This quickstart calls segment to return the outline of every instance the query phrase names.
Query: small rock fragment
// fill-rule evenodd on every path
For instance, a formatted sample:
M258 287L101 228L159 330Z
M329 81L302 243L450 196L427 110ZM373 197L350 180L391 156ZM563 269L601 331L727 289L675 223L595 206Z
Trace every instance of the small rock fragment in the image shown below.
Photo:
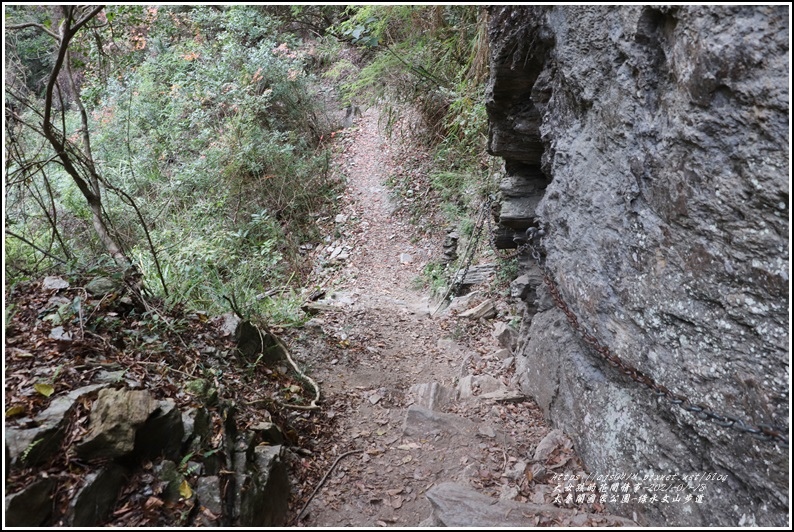
M495 306L492 300L488 299L475 307L459 314L460 317L472 319L488 319L496 317L497 313Z
M49 338L62 341L72 341L72 333L64 330L63 326L57 326L52 329L50 333Z
M496 432L492 426L488 425L483 425L478 428L478 432L479 434L488 438L495 438L496 436Z
M46 290L58 290L67 288L70 286L68 282L61 278L56 276L49 276L45 277L42 283L42 288Z

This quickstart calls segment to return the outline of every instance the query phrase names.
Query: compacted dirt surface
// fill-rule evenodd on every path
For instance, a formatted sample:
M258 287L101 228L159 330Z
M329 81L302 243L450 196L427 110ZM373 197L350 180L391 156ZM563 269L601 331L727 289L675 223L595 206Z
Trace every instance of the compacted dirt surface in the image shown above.
M335 213L317 220L327 235L322 243L305 244L306 259L315 265L303 309L313 317L302 327L270 326L306 374L320 385L319 409L306 408L315 392L310 381L293 372L285 361L267 364L235 355L235 313L214 317L181 309L140 308L117 286L90 288L100 279L52 277L18 284L10 290L6 325L5 396L6 455L11 430L15 450L28 429L35 430L54 401L100 382L132 390L145 390L156 400L170 400L183 411L206 402L210 407L203 449L207 458L231 441L227 424L240 433L273 421L279 429L291 488L285 525L319 527L358 526L567 526L627 524L603 513L609 487L575 482L586 474L568 437L546 425L539 408L516 388L509 323L520 321L518 309L508 296L508 280L493 272L472 286L465 286L447 309L431 299L420 276L428 263L440 259L448 229L442 219L427 218L421 223L409 223L410 203L420 201L432 211L435 203L425 172L428 154L384 136L375 111L367 111L348 128L335 133L334 178L346 182ZM178 494L169 492L159 472L164 460L129 458L122 491L98 523L113 526L211 526L221 518L206 507L212 497L196 496L201 465L187 464ZM94 391L62 413L63 436L56 451L28 464L26 456L36 444L23 448L22 465L6 472L6 493L19 494L41 479L50 479L59 487L51 498L52 524L67 526L74 494L105 462L81 458L73 449L89 431ZM394 200L387 184L396 180L417 189ZM482 245L472 264L496 262L495 254ZM483 316L466 316L479 307ZM460 255L468 244L462 234Z
M315 473L312 484L301 488L292 523L303 526L426 526L436 524L426 492L440 483L456 482L498 499L550 505L559 491L554 473L583 471L568 439L556 430L538 453L538 444L551 433L536 405L515 390L511 353L492 334L497 322L510 320L511 306L489 285L473 287L479 292L453 310L435 311L438 304L415 286L425 264L441 255L444 229L438 221L428 220L423 228L406 222L404 211L397 208L385 183L407 157L381 133L375 111L368 111L339 137L343 147L335 158L336 170L346 176L347 190L341 198L333 236L317 252L317 287L324 296L309 306L315 316L300 333L292 333L290 343L295 357L320 384L324 400L322 412L312 414L315 423L328 423L313 452L323 454L324 478ZM490 298L499 313L490 319L472 319L456 315ZM572 524L564 518L526 514L527 524ZM597 512L603 508L598 503L567 506L578 511ZM576 524L589 522L581 517Z

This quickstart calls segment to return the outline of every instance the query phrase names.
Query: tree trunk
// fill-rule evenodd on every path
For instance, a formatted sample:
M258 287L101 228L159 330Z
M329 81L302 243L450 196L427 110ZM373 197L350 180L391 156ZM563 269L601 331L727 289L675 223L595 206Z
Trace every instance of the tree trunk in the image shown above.
M97 173L91 155L87 116L74 83L68 63L68 48L71 41L81 27L100 12L102 7L97 7L73 24L76 6L63 6L64 18L58 38L58 54L46 87L43 126L43 133L63 164L64 169L72 178L86 200L92 212L93 218L93 225L100 241L119 267L126 271L131 267L132 263L108 230L102 208L100 177ZM59 73L64 65L80 109L83 131L84 153L74 153L70 151L64 134L59 134L53 127L51 117L54 91ZM82 166L83 172L77 167Z

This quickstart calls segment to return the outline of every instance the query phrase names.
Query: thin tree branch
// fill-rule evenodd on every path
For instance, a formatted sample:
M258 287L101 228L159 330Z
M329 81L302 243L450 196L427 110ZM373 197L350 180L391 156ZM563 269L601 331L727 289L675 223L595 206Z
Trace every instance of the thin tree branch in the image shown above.
M168 297L169 293L160 264L156 249L151 238L149 230L144 218L133 198L126 192L104 181L105 186L125 198L130 206L134 209L144 231L158 274L165 295Z
M63 35L59 39L58 53L46 86L45 93L43 124L43 133L61 159L67 172L71 175L79 189L90 203L96 199L88 184L80 175L64 152L64 144L58 137L53 130L51 119L53 102L53 94L59 73L63 65L70 40L69 29L71 14L70 6L64 6L64 11L67 16L63 23L62 28Z
M90 139L88 119L86 110L78 91L71 68L69 52L67 50L67 58L65 62L65 66L68 80L80 113L82 129L82 134L86 158L92 171L96 173L93 162L93 158ZM95 191L99 197L99 192Z
M36 245L29 241L23 237L7 229L6 229L4 234L14 237L28 245L43 254L65 265L69 264L67 261L48 252L40 248Z
M72 259L72 255L66 246L57 227L57 209L55 203L54 193L46 173L43 166L38 170L42 175L49 199L50 199L50 206L52 210L52 217L50 221L53 233L57 239L61 248L62 252L66 255L67 259ZM44 210L49 220L50 217L48 211Z
M59 135L54 129L51 121L52 111L53 93L58 76L67 58L68 48L71 40L79 29L83 25L102 10L104 6L94 8L73 26L75 6L62 6L64 17L61 27L61 36L59 41L57 58L50 73L45 92L43 130L45 137L59 156L67 173L71 176L86 200L92 212L94 229L108 253L112 256L117 265L126 271L130 268L131 262L111 236L106 225L106 218L103 214L102 204L98 182L99 178L92 164L83 164L87 174L88 181L83 176L76 166L72 158L75 154L66 149L68 141L64 135Z
M56 82L57 93L60 105L61 129L60 135L65 139L67 138L66 115L66 108L63 96L64 93L62 88L60 82Z
M36 28L57 40L59 40L60 36L52 31L41 24L32 22L28 22L26 23L5 25L4 27L6 31L11 30L19 30L27 28L32 27Z
M43 118L43 114L34 106L30 102L27 97L24 97L20 94L16 92L12 87L6 86L5 91L15 99L17 104L18 103L23 106L30 111L34 112L34 113ZM19 114L20 113L12 113L12 115L17 121L24 122Z
M95 7L92 11L87 14L80 20L74 25L71 32L73 36L78 30L95 16L101 12L105 7L105 5L101 5Z

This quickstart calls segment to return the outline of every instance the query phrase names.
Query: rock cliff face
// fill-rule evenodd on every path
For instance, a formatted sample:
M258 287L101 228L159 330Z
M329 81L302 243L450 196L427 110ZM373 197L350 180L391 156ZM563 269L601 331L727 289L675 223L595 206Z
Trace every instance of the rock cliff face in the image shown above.
M667 388L724 415L735 416L749 425L789 426L788 103L788 7L672 7L567 7L493 6L490 29L492 67L487 106L491 122L489 150L505 160L499 242L509 248L512 235L534 225L546 230L543 246L546 265L561 294L581 323L615 354ZM779 441L763 441L747 433L708 422L669 403L592 355L540 284L539 270L526 259L523 266L536 288L529 291L516 361L522 390L535 397L549 418L573 438L592 475L638 475L627 482L642 487L626 502L619 496L610 509L648 525L786 525L788 517L788 448ZM649 475L676 475L663 484L687 486L678 503L661 501L674 492L649 492Z

